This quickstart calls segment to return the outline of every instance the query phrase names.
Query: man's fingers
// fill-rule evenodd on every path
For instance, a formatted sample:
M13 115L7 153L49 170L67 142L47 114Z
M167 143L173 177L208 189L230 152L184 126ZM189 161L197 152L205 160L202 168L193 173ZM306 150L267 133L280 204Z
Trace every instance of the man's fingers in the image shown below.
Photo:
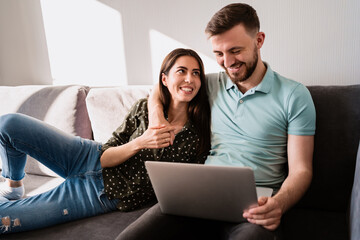
M150 129L154 129L153 130L165 128L167 125L159 125L155 126L151 126L147 127Z
M175 137L175 132L174 131L170 131L170 145L174 145L173 144Z
M173 144L175 137L175 131L176 127L167 125L159 125L161 126L156 126L150 127L150 129L157 130L159 134L168 133L170 134L170 140L169 138L170 145L174 145Z
M158 133L170 132L175 130L176 128L176 127L169 125L158 125L160 126L156 126L150 127L150 129L157 130L160 132Z
M258 201L259 206L265 205L267 203L268 199L268 197L260 197L259 196Z

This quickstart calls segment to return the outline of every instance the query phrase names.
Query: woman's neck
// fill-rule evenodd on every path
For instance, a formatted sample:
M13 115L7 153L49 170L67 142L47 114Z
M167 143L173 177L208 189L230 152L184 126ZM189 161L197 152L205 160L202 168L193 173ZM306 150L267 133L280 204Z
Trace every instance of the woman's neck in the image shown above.
M188 119L188 111L187 113L188 107L188 103L182 103L176 104L172 102L171 102L169 107L167 115L168 115L168 120L170 124L176 127L175 133L176 133L180 132L183 127L186 123Z

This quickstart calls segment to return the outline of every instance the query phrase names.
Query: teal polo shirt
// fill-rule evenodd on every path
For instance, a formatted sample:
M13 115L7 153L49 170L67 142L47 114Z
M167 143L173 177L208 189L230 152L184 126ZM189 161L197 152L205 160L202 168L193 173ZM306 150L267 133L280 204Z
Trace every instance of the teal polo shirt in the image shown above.
M270 187L276 190L280 187L287 174L287 135L315 135L315 108L310 93L304 85L284 77L271 70L270 66L265 63L267 67L266 73L260 84L242 94L224 71L217 74L208 74L206 82L211 109L211 127L212 133L211 150L205 164L233 166L248 166L254 170L255 180L258 186Z

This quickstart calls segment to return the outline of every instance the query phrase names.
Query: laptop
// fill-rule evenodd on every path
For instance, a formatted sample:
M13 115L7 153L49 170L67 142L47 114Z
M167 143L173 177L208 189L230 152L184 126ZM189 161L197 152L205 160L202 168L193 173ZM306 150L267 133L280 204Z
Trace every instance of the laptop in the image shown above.
M272 188L256 188L253 170L248 167L215 166L211 165L181 163L146 161L145 164L147 170L162 212L168 214L232 222L241 222L245 220L242 216L244 210L257 205L257 196L271 196L272 192Z

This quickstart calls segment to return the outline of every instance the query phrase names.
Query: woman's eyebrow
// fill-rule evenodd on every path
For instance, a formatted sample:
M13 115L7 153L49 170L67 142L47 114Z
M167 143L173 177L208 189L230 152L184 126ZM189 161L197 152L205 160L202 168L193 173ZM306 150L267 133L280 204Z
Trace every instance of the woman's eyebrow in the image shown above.
M183 69L188 70L188 68L184 66L178 66L177 69ZM200 69L199 68L196 68L192 69L192 71L200 71Z
M188 68L184 66L179 66L176 68L180 69L178 68L186 69L187 71Z

